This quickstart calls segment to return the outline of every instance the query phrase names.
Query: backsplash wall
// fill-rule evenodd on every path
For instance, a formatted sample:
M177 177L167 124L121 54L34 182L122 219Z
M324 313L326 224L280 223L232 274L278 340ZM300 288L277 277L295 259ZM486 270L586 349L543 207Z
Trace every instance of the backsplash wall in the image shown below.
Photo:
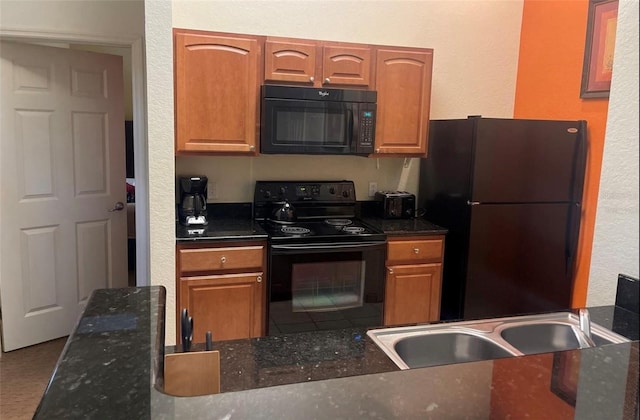
M246 202L253 202L255 180L354 180L357 200L372 200L368 195L368 182L376 182L379 190L402 190L417 194L419 159L389 158L369 158L354 156L262 155L257 157L242 157L182 156L176 157L176 175L206 175L210 182L214 182L217 190L217 198L208 201L217 203Z

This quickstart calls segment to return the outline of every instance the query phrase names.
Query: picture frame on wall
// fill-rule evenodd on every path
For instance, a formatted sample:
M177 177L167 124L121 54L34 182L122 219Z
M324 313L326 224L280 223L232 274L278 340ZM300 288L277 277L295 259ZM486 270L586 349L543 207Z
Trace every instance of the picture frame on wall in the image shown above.
M608 98L611 84L614 53L618 8L618 0L589 0L587 28L580 98Z

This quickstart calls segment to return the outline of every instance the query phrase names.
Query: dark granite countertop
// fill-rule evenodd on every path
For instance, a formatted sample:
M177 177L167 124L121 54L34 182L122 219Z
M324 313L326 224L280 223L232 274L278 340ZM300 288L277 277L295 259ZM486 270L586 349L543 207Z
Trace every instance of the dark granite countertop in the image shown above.
M423 235L445 235L448 231L447 229L436 225L423 218L399 219L384 219L376 217L363 217L363 220L367 223L381 230L389 236L400 236Z
M366 334L366 329L349 329L301 333L236 340L214 342L213 350L219 350L221 359L221 392L239 391L288 384L400 370ZM204 350L203 343L196 343L193 347L194 352ZM175 352L175 348L171 346L165 349L165 353Z
M187 227L180 225L176 220L176 242L210 241L253 240L267 239L268 235L257 222L253 221L251 203L227 203L225 204L210 204L208 208L209 216L209 224L202 227ZM367 223L381 230L389 236L434 235L443 235L447 233L447 229L438 226L423 218L401 219L385 219L374 216L373 202L360 202L359 216Z
M176 240L180 243L198 241L214 241L237 240L265 240L269 237L258 223L251 219L245 218L238 218L226 217L220 218L210 219L208 225L201 227L187 227L176 223Z
M98 290L93 294L79 322L67 343L35 416L39 419L60 418L220 418L233 419L262 418L331 418L547 418L551 412L560 418L633 418L633 409L637 410L639 366L637 332L633 342L578 350L400 371L379 356L379 350L358 330L333 331L323 336L302 334L215 343L221 352L223 390L221 394L196 397L172 397L161 392L162 381L160 376L164 337L164 288L157 286L145 288ZM591 308L592 320L621 334L631 334L638 321L638 315L617 307ZM300 380L305 382L270 386Z
M252 217L252 203L221 203L219 204L208 204L208 225L200 227L196 226L188 227L181 225L176 218L176 239L178 243L201 241L225 241L248 240L266 240L269 236L256 221Z

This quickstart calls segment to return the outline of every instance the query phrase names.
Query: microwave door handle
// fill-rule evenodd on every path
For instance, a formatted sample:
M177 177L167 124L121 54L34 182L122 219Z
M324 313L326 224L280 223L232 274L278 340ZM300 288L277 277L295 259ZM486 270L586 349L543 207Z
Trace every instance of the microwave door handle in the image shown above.
M350 117L349 124L350 122L351 143L353 144L354 140L358 138L357 135L358 119L357 112L354 111L354 107L350 107L349 109L350 113Z

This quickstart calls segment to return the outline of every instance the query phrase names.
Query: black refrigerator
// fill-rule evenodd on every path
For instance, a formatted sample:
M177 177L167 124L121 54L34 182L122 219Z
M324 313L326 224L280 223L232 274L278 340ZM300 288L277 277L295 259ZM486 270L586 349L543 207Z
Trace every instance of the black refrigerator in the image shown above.
M429 154L420 163L418 206L424 209L426 219L450 230L446 238L443 273L441 319L472 319L568 309L571 305L586 157L586 121L523 120L470 117L457 120L434 120L430 122Z

